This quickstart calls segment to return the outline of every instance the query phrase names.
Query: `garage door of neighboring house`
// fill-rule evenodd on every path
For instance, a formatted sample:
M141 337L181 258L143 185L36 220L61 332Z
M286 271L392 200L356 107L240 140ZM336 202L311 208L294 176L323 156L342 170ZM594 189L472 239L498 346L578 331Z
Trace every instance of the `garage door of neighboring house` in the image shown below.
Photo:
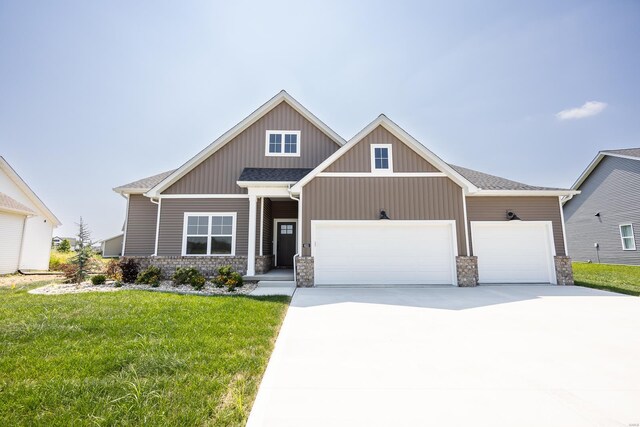
M23 228L25 216L4 213L0 213L0 235L2 239L0 243L0 274L14 273L18 268Z
M377 221L312 221L312 253L314 257L315 285L381 285L456 284L455 258L457 254L455 230L455 221L400 221L381 220Z
M471 230L473 254L477 256L479 280L479 284L502 283L555 283L554 257L555 253L551 222L545 221L509 221L491 222L471 221Z

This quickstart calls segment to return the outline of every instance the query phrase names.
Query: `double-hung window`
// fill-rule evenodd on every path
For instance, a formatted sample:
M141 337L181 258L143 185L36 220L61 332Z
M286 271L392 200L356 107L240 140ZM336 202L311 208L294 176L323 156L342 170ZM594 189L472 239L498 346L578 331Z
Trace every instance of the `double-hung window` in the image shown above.
M218 256L231 255L235 255L235 233L236 213L185 213L184 222L183 245L183 255L214 255Z
M301 131L277 131L269 130L266 134L266 156L300 156L300 141Z
M392 148L391 144L371 144L371 173L393 173L392 152Z
M624 224L619 226L621 239L622 243L622 250L636 250L635 239L632 224Z

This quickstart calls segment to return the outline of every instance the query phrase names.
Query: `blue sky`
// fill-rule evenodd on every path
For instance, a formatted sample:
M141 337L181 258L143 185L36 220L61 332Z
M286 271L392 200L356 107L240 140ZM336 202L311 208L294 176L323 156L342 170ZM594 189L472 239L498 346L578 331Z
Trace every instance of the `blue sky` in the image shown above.
M0 0L0 152L65 224L53 234L72 235L81 214L97 239L119 233L123 224L125 201L110 188L145 176L176 168L283 88L345 138L349 139L382 111L446 161L532 184L569 187L599 149L640 147L640 1L477 1L407 2L391 1L247 2L14 1Z

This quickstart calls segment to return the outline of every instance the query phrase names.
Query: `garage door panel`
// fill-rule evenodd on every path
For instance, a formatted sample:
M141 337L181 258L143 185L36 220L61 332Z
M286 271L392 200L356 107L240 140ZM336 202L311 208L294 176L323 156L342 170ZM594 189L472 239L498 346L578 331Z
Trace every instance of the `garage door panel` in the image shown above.
M452 273L454 258L452 225L448 223L434 225L427 222L404 222L400 221L386 222L336 222L332 221L314 225L314 244L315 282L320 285L329 284L450 284L454 282Z

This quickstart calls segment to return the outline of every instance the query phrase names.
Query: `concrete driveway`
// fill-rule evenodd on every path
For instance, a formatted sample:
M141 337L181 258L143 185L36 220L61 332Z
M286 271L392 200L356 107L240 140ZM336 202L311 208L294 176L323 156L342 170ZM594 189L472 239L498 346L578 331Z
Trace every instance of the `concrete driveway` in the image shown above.
M640 426L640 298L577 287L539 286L486 286L474 288L317 288L297 290L283 325L249 419L250 426L580 426Z

